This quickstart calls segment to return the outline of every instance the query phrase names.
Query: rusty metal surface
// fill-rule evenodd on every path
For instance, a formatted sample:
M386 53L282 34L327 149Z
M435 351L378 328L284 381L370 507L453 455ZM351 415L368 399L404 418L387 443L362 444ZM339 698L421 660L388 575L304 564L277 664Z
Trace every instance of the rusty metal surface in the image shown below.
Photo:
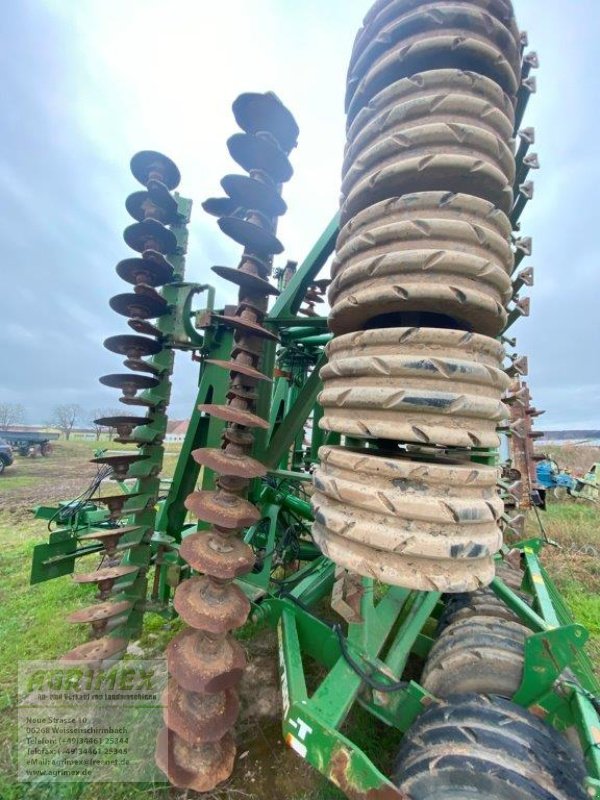
M440 192L423 192L380 202L357 214L341 231L332 268L333 279L328 294L331 306L330 327L337 335L368 326L370 321L385 314L391 315L434 311L455 321L457 327L473 329L488 335L496 335L505 327L507 316L505 307L512 297L511 272L514 258L508 241L510 222L505 215L488 202L471 196Z
M147 187L150 181L158 181L164 184L168 190L172 190L178 187L181 178L179 170L173 161L160 152L147 150L136 153L132 158L130 164L131 171L133 175L143 186Z
M120 437L129 437L134 429L139 426L147 425L153 422L152 418L146 417L118 416L112 417L104 417L94 420L94 424L104 427L115 429Z
M83 534L78 537L80 541L95 541L93 540L104 542L114 538L117 540L123 536L133 531L137 531L142 530L142 527L138 525L131 525L127 526L122 526L94 531L86 534Z
M452 68L469 70L488 77L498 83L508 93L515 94L520 84L520 58L519 35L513 18L505 19L489 13L489 5L476 1L460 3L438 0L424 2L390 3L385 14L377 15L359 32L352 56L347 79L346 108L349 121L378 92L395 81L429 68Z
M493 557L503 543L499 523L504 508L496 487L499 471L495 468L438 458L434 463L393 454L386 456L370 455L368 450L354 450L338 447L325 447L320 450L321 463L312 477L315 490L311 499L316 521L312 533L326 552L338 554L334 561L354 572L371 577L386 578L386 582L418 589L450 592L471 591L489 582L494 574Z
M139 571L139 567L124 565L114 566L101 568L91 573L81 573L73 575L73 582L81 584L97 583L99 591L98 598L104 602L110 593L115 582L121 578L131 575Z
M223 322L227 327L231 327L251 336L278 341L278 336L258 323L257 319L258 315L249 309L245 308L240 314L235 316L214 314L213 319Z
M131 258L120 261L116 267L117 274L124 280L134 285L148 285L154 287L162 285L173 280L173 269L162 255L158 254L159 258Z
M256 171L251 175L226 175L220 182L225 191L238 207L249 209L256 209L271 217L283 215L288 208L276 187L265 174Z
M355 436L464 447L497 447L499 442L495 426L509 414L499 397L511 381L500 368L502 348L494 339L460 331L429 328L388 328L349 334L335 338L327 347L329 362L322 368L323 390L318 398L325 411L319 427Z
M172 678L163 694L163 716L166 725L193 747L204 743L217 741L223 737L231 727L239 712L239 701L237 693L232 689L210 694L202 694L183 690Z
M220 277L251 292L266 295L279 295L279 290L274 285L265 280L256 272L245 271L241 269L224 266L213 266L212 270Z
M216 472L247 478L254 478L266 475L267 469L262 463L249 456L241 446L229 444L224 449L211 448L204 448L193 451L192 456L196 462Z
M164 225L169 225L175 222L177 218L177 203L163 184L158 183L153 187L153 191L138 191L131 194L126 198L125 205L126 209L131 216L139 222L149 219L157 220ZM157 187L163 186L163 192Z
M231 581L254 567L255 559L251 549L237 538L245 527L260 520L260 510L246 499L249 480L265 475L265 467L250 456L254 438L251 428L268 428L268 422L255 414L259 382L270 382L272 378L258 371L265 340L277 338L262 325L268 310L268 296L278 292L268 284L273 255L284 250L275 233L275 217L286 210L278 185L292 176L288 155L298 133L292 115L272 93L243 95L234 102L234 114L244 132L233 135L226 143L233 158L251 174L247 176L228 175L221 183L228 196L224 205L218 197L210 206L211 213L224 206L226 215L217 220L222 231L245 248L238 269L217 266L213 270L239 287L238 302L233 312L212 316L212 321L234 329L230 359L206 361L231 373L226 403L201 405L199 411L225 421L222 449L208 448L194 451L195 461L216 473L216 491L195 491L186 498L185 505L198 519L216 526L213 530L186 537L179 553L193 567L206 573L181 582L174 596L174 607L189 627L171 641L166 654L174 689L165 720L168 726L159 737L156 756L158 765L176 786L203 791L212 789L231 773L236 749L229 731L238 714L238 702L221 693L238 684L246 665L244 650L227 632L244 625L250 610L248 598ZM201 743L210 734L216 741L211 745Z
M513 487L507 502L506 528L510 529L517 535L522 535L524 531L525 513L514 513L514 509L521 512L525 512L533 507L532 495L538 486L534 443L533 420L540 412L532 406L529 388L526 382L517 379L510 387L508 394L508 403L510 411L509 441L510 461L510 469L513 474Z
M223 368L224 369L236 374L244 375L256 381L260 381L271 382L271 378L265 375L253 367L244 363L243 360L233 360L229 361L214 359L207 359L207 363L214 364Z
M203 792L209 791L230 776L233 769L236 749L234 740L230 733L217 742L193 746L164 726L158 736L155 757L158 766L167 776L172 784L179 788Z
M162 347L160 343L152 339L142 336L124 334L108 337L104 342L104 347L113 352L135 359L156 354L161 351Z
M121 517L125 503L132 499L140 496L140 493L133 493L129 494L124 494L108 495L101 497L95 497L93 502L106 505L109 512L109 518L113 521Z
M116 312L124 316L141 320L145 320L155 318L166 313L168 309L167 303L162 298L158 298L136 293L124 293L112 297L109 302L110 307Z
M94 623L94 622L107 620L111 618L120 616L132 606L131 602L127 600L116 602L108 601L90 606L76 611L66 617L66 621L75 624Z
M180 584L175 593L173 603L175 609L184 622L194 628L217 634L241 627L245 622L250 612L250 602L241 589L224 579L206 575L192 577Z
M237 407L233 404L226 406L221 406L213 404L204 404L197 406L199 410L230 423L247 427L256 427L268 429L269 425L268 421L261 418L242 407Z
M127 646L127 639L112 637L104 637L102 638L90 641L76 647L64 654L59 660L63 662L75 661L78 662L84 662L89 665L99 665L104 661L118 658L123 654Z
M111 465L115 478L125 478L129 469L130 465L138 461L147 459L149 456L134 454L110 454L90 459L91 463Z
M296 121L291 113L273 92L258 93L246 92L237 97L232 106L234 117L240 128L246 133L255 134L266 131L270 132L284 152L288 153L296 147L299 131Z
M78 538L83 542L88 541L97 541L101 542L107 555L112 557L116 554L119 541L123 536L132 531L137 531L142 529L138 526L117 527L100 531L97 531L82 535Z
M211 640L208 633L187 628L171 640L166 651L169 672L179 685L189 691L209 693L222 691L236 686L240 681L246 665L245 649L232 637L222 635Z
M126 373L124 374L111 374L103 376L98 380L104 385L113 388L121 388L125 397L133 397L137 391L150 388L157 386L159 382L157 378L149 376Z
M143 254L150 249L164 255L175 253L177 246L177 240L174 234L169 230L157 219L145 219L144 221L135 223L125 228L123 235L125 243L132 249Z
M350 769L351 761L350 754L343 748L339 748L332 756L329 763L329 777L344 793L349 800L412 800L404 792L392 786L383 785L377 788L363 789L357 786L355 778L351 774Z
M233 579L250 571L254 566L256 559L251 547L239 539L216 530L210 530L189 535L184 538L179 550L180 556L194 569L221 578Z
M93 638L99 638L103 636L109 627L109 625L113 625L128 612L132 605L131 601L125 600L119 602L105 601L83 609L78 610L66 617L66 621L73 624L90 624L92 631Z
M230 492L205 490L195 492L188 496L185 501L186 508L199 518L215 525L230 529L238 529L256 523L260 518L260 512L252 503Z

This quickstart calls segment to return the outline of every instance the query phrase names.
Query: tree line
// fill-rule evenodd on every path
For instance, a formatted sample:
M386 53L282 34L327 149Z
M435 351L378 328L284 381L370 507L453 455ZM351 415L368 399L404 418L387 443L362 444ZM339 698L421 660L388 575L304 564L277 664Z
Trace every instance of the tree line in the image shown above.
M96 420L107 417L122 416L122 410L111 408L97 408L85 411L79 404L56 404L45 424L49 427L53 427L61 431L68 442L74 428L80 425L92 429L98 441L103 434L108 434L111 439L115 431L112 427L97 424ZM0 402L0 433L26 424L27 414L24 406L19 403Z

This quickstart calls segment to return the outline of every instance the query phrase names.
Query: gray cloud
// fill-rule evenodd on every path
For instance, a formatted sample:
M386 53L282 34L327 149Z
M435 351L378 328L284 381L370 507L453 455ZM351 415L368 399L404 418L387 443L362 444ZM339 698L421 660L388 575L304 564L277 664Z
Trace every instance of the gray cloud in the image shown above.
M24 0L5 9L3 46L0 57L3 104L0 179L3 290L0 294L2 360L0 398L25 404L31 422L45 420L54 403L75 401L87 408L115 405L116 393L99 385L98 375L119 370L120 360L100 345L106 336L127 330L125 320L109 310L108 297L127 289L114 272L115 263L128 255L121 231L129 221L122 202L136 186L128 171L128 159L137 149L160 148L176 159L183 173L181 192L196 201L191 231L188 279L215 282L222 302L230 290L208 271L213 263L235 264L240 252L199 208L204 197L217 193L221 176L237 169L228 156L224 140L236 130L229 106L239 91L274 89L295 113L301 128L299 147L292 157L296 174L284 192L290 210L279 229L289 257L302 259L337 205L344 125L342 102L346 66L354 34L369 3L362 0L305 0L301 4L269 0L220 4L154 0L79 0ZM600 158L595 133L599 113L594 103L600 11L593 0L570 3L568 15L561 0L516 0L517 16L540 55L539 92L533 99L526 123L536 125L542 170L536 176L536 198L523 216L523 234L533 235L536 284L532 293L532 317L515 326L520 351L530 356L530 383L536 404L548 410L539 427L597 427L600 375L595 326L597 317L599 248L596 235ZM172 413L178 417L189 415L194 397L196 368L185 355L178 357Z

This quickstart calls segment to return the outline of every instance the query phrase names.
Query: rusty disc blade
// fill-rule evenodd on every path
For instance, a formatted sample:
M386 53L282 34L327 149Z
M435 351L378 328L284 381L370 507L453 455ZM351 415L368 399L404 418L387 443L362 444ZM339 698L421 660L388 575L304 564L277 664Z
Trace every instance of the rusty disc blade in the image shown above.
M230 443L246 447L252 447L255 439L254 434L247 428L235 425L229 425L221 432L221 439L226 443Z
M247 478L255 478L265 476L267 471L266 467L257 460L247 455L237 455L225 452L222 448L201 448L191 452L195 462L219 473L224 474Z
M238 715L240 705L237 693L232 689L212 694L203 694L186 691L171 679L162 695L163 717L166 725L193 747L203 743L218 741L231 729Z
M201 633L191 628L187 628L172 639L166 649L166 653L169 672L179 685L189 691L212 693L235 687L239 682L246 667L246 660L244 648L231 636L224 637L219 651L215 654L209 653L204 645L204 639Z
M137 222L125 228L123 235L126 244L134 250L141 253L149 249L156 250L164 255L175 253L177 248L177 240L174 234L157 220L153 219L146 219L142 222Z
M246 171L260 170L266 173L276 183L282 183L288 181L293 176L293 169L285 153L272 141L265 137L242 133L238 133L230 137L227 141L227 147L232 158Z
M105 505L110 509L116 509L121 510L127 501L131 499L136 498L142 495L142 492L124 493L110 495L106 495L102 497L93 497L93 503L100 503Z
M234 268L225 266L213 266L211 269L220 277L237 285L242 288L257 294L278 296L280 293L279 289L267 281L260 277L243 271L238 268Z
M131 258L120 261L117 265L116 270L117 274L125 281L134 285L141 284L149 285L154 287L162 285L173 280L174 274L173 268L166 260L158 261L142 258Z
M157 377L161 375L166 371L165 368L161 368L154 365L141 359L128 359L123 362L124 366L133 371L138 372L147 372Z
M125 476L130 465L138 461L147 459L150 456L142 455L132 454L130 455L106 455L91 459L91 463L104 464L111 466L115 474L119 477Z
M272 382L272 379L255 369L235 361L229 361L214 359L207 359L206 362L223 368L235 373L245 375L256 380L260 380L268 382Z
M137 406L141 406L149 408L156 408L160 401L156 400L143 398L139 397L120 397L118 401L126 405Z
M184 502L185 507L200 519L224 528L233 529L246 527L260 521L260 512L252 503L234 494L215 491L197 491L189 495Z
M233 770L236 750L233 737L228 733L218 742L197 747L192 747L165 726L158 734L155 756L157 765L173 785L182 789L191 789L198 792L208 792L230 776Z
M115 567L108 567L97 570L91 573L82 573L73 575L73 579L75 583L83 584L88 583L97 583L107 581L115 581L127 575L137 572L140 568L135 566L120 565Z
M210 197L201 204L204 211L209 214L216 217L229 216L236 214L236 212L243 213L244 209L240 208L237 203L236 203L228 197Z
M219 320L229 326L247 333L253 336L274 341L279 341L278 335L267 329L258 323L250 321L238 316L224 315L213 315L213 319Z
M128 319L127 323L136 333L162 338L163 334L160 329L148 322L139 318Z
M219 592L218 596L214 594L213 584L209 576L204 575L190 578L179 584L173 599L174 606L180 617L191 627L216 634L225 633L230 630L241 627L247 620L250 610L250 604L245 594L234 584L228 584Z
M257 361L260 359L263 349L263 342L259 337L240 328L236 333L237 334L233 341L230 356L230 360L236 364L241 361L237 358L241 354L246 354L252 357Z
M258 396L255 387L249 387L237 382L235 384L231 384L226 395L229 400L235 397L248 400L256 400Z
M259 253L268 255L279 254L283 252L284 248L282 244L274 234L254 223L236 216L219 217L218 224L222 232L241 245Z
M260 93L247 93L240 94L231 107L237 124L247 133L255 134L266 130L273 135L284 151L288 152L296 146L299 130L297 123L291 113L272 92Z
M140 336L124 334L125 335L117 335L107 338L104 342L104 347L112 352L132 358L136 358L158 354L162 349L161 344L155 340Z
M128 643L126 639L113 637L105 637L85 643L74 648L62 656L59 661L63 662L68 661L80 661L89 664L100 663L105 660L113 658L124 653Z
M115 428L119 429L123 427L125 428L132 429L139 426L150 424L153 420L147 417L119 416L115 416L113 417L104 417L94 420L94 424L104 427Z
M221 185L225 191L237 205L246 209L256 209L270 217L282 216L287 210L286 204L274 186L262 182L250 176L229 174L221 180Z
M250 412L235 408L227 405L211 404L202 404L197 407L199 411L204 412L210 415L231 423L251 427L258 427L264 429L268 429L269 423L265 420Z
M148 191L140 191L132 193L126 198L125 205L127 211L136 221L141 222L148 218L153 218L165 225L169 225L176 221L177 217L177 204L173 197L166 191L161 193L160 190L156 190L151 193ZM160 183L153 182L154 187L160 186Z
M250 546L234 536L225 538L209 530L185 536L179 550L180 556L195 570L224 579L233 579L251 571L254 566L256 558Z
M118 388L124 390L130 390L133 392L140 390L153 388L159 384L159 380L154 377L127 373L125 374L112 374L103 376L98 380L104 385L113 388Z
M109 303L110 307L116 312L127 317L139 319L151 319L161 316L167 312L168 306L166 302L162 298L136 293L124 293L110 298Z
M67 622L75 624L87 624L120 616L132 607L133 603L127 600L116 602L108 601L77 610L65 618Z
M146 150L139 152L133 156L130 162L130 168L133 175L142 185L146 186L150 180L157 180L162 182L166 186L168 190L174 190L179 184L181 178L179 170L175 164L171 159L159 152L155 151Z
M161 401L156 399L151 399L139 397L127 397L121 396L118 401L129 406L138 406L155 409L159 405Z

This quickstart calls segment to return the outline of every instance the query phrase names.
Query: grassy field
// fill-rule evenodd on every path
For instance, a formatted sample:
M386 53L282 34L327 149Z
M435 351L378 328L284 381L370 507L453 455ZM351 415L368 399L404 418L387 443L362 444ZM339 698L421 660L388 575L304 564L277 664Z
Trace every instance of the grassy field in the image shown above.
M192 795L158 785L140 784L20 784L16 782L16 665L20 659L55 658L85 639L82 630L65 622L65 614L91 602L93 590L86 591L66 577L32 587L28 585L31 556L34 545L47 539L46 523L34 520L29 509L36 504L48 504L80 494L96 471L88 461L97 444L90 442L59 443L51 459L19 459L0 479L0 539L3 548L0 563L0 706L3 723L0 733L0 800L139 800L179 800ZM268 635L247 642L257 668L246 692L249 697L237 733L240 753L250 753L238 762L233 778L221 789L203 797L215 800L335 800L344 797L281 743L278 704L272 697L277 694L276 647L274 636ZM579 502L551 503L543 519L548 536L559 544L545 549L544 561L578 620L589 628L591 635L589 650L596 665L600 664L600 538L597 525L600 518L598 507ZM393 734L362 716L352 722L352 735L358 742L377 749L385 762L396 748ZM178 623L167 623L160 617L149 614L140 646L148 657L159 654L178 627ZM259 690L271 692L271 708L257 720L252 697ZM164 469L167 475L174 469L177 447L170 448ZM535 518L529 522L529 533L536 534ZM598 458L598 453L591 455L584 467Z

